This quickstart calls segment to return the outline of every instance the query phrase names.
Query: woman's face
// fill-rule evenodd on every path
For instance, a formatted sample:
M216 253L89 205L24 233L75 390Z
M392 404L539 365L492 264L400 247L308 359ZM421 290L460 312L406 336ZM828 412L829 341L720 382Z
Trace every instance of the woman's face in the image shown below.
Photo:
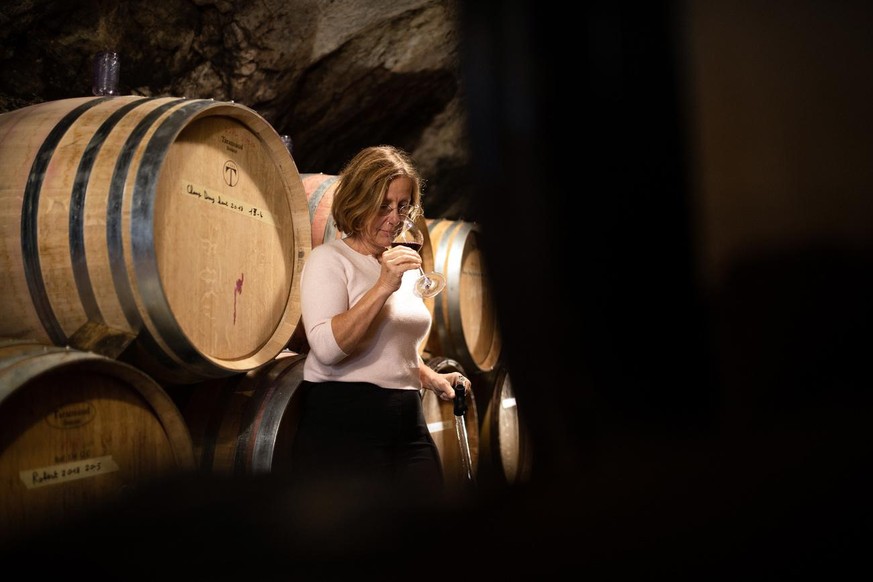
M403 217L399 209L412 203L412 193L413 181L407 177L397 177L391 181L380 209L371 220L368 230L368 236L372 245L384 248L390 246L395 232Z

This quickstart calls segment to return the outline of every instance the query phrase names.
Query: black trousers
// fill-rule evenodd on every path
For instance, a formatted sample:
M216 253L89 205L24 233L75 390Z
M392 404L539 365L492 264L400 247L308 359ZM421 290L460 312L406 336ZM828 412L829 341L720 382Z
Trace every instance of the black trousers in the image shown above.
M427 427L422 408L420 392L413 390L385 389L369 383L337 382L304 382L297 388L302 390L301 412L292 450L290 473L294 482L329 486L334 488L348 486L360 493L363 484L417 495L442 494L444 480L439 452Z

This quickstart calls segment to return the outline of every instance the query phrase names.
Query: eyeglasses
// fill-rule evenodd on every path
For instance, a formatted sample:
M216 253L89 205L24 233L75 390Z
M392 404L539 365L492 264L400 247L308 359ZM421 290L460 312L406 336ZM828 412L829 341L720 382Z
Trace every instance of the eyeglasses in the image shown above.
M387 204L382 204L379 208L379 214L382 216L387 216L395 210L397 211L398 215L405 217L414 214L418 207L412 204L403 204L397 207L396 208Z

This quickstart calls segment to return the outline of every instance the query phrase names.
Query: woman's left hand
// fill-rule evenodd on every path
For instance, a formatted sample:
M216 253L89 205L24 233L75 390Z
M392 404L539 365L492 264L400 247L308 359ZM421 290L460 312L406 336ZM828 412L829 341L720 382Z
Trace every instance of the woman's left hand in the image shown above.
M431 388L441 400L450 401L456 397L455 390L463 387L465 395L469 395L470 391L471 383L464 375L458 372L453 372L445 374L438 374L435 379L431 381Z
M419 372L422 388L432 390L441 400L450 401L455 398L455 386L464 386L465 394L469 395L471 388L471 381L460 372L438 373L422 361L420 361Z

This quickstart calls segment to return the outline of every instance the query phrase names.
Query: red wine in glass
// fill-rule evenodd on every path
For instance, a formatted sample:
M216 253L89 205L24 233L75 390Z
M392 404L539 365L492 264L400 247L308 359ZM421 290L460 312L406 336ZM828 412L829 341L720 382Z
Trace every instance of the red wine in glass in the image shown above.
M392 247L403 246L407 247L419 253L422 247L422 243L415 242L401 241L393 241L391 244Z
M423 245L424 237L412 218L406 216L402 221L400 227L391 244L392 247L399 246L405 246L419 252ZM417 296L426 298L434 296L443 290L446 285L446 279L443 274L436 272L425 273L419 266L419 272L421 275L416 281L414 291Z

